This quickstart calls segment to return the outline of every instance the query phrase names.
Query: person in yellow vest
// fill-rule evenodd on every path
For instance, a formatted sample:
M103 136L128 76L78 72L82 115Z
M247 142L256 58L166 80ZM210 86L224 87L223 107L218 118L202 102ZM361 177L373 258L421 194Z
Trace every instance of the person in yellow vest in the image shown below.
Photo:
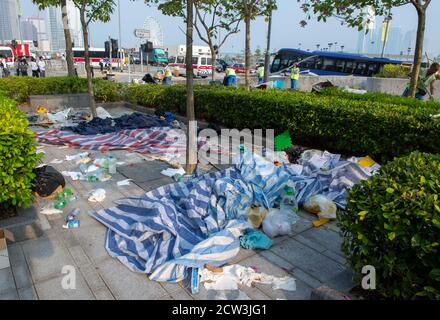
M265 70L264 66L260 66L257 70L258 78L258 85L260 85L264 83L264 76Z
M165 69L165 72L163 80L163 84L170 85L172 84L172 72L170 67L168 65Z
M291 89L297 90L298 86L298 83L300 75L300 70L297 63L294 63L292 69L290 77L291 81Z
M225 80L224 82L225 86L236 86L237 81L236 78L236 74L234 69L230 67L227 67L226 70L226 75Z

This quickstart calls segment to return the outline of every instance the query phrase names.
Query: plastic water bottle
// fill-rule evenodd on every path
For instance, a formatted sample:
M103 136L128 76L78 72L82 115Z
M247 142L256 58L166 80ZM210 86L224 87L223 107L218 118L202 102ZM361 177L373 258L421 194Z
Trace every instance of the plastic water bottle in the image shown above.
M87 179L88 182L98 182L99 180L97 176L95 175L90 175L92 176L88 176Z
M116 174L116 166L117 160L114 156L110 155L108 158L108 169L110 174Z
M281 200L280 207L280 211L284 211L295 214L298 213L298 204L296 200L294 189L294 188L288 185L287 185L284 190L284 194Z

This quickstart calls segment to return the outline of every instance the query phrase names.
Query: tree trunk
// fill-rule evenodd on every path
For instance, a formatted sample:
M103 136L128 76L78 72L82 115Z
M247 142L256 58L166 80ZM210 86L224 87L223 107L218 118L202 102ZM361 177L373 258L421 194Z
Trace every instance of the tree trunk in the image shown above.
M73 57L72 39L70 29L67 11L67 0L60 0L61 7L62 13L62 17L66 47L66 58L68 74L69 77L74 77L75 75L75 71Z
M270 61L270 48L271 38L272 18L273 12L270 10L268 22L267 42L266 50L265 54L264 77L264 83L268 83L269 82L269 78L270 66L269 67Z
M83 32L84 45L85 53L85 67L87 75L87 79L88 91L91 100L90 107L93 117L97 117L96 109L93 83L92 80L92 73L90 61L89 44L89 37L87 25L85 16L85 12L80 12L81 17L81 21Z
M245 40L245 86L249 91L250 85L250 65L251 55L250 40L251 18L250 5L246 5L245 14L245 35L246 33Z
M214 48L211 48L211 52L212 66L212 81L215 81L216 65L216 56L217 56L215 52Z
M418 23L416 43L412 72L410 84L410 96L415 97L417 90L417 84L420 73L420 71L423 55L423 47L425 31L426 19L426 13L425 9L417 9L418 17Z
M186 164L186 174L193 174L197 164L197 123L195 120L194 99L193 82L194 77L192 60L193 56L193 0L187 0L187 13L186 48L186 69L187 113L188 124L187 131L187 141Z

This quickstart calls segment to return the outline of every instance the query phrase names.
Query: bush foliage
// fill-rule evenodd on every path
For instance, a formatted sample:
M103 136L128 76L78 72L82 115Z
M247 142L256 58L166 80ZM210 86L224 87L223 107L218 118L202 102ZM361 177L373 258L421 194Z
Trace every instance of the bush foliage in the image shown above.
M440 299L440 156L414 152L408 156L396 159L381 168L380 173L352 188L349 194L349 203L346 211L339 214L339 224L344 236L343 248L355 270L360 272L363 266L372 264L376 269L376 288L380 294L387 298L404 299L414 299L419 298Z
M375 75L376 77L387 78L409 78L409 75L411 71L410 67L401 65L388 64L386 65L385 65L382 71Z
M16 102L6 97L0 92L0 203L2 207L15 206L25 206L29 205L31 198L32 181L34 177L33 170L36 164L37 159L35 143L34 137L34 133L28 129L28 122L26 116L16 107Z

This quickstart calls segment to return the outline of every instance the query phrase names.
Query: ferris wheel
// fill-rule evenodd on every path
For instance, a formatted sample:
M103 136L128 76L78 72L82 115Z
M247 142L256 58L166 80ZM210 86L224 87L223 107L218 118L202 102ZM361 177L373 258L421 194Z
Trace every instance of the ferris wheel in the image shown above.
M144 23L144 29L147 30L150 36L148 40L152 42L155 48L156 47L163 47L164 42L164 38L162 28L158 20L154 17L149 16L151 17L147 17Z

